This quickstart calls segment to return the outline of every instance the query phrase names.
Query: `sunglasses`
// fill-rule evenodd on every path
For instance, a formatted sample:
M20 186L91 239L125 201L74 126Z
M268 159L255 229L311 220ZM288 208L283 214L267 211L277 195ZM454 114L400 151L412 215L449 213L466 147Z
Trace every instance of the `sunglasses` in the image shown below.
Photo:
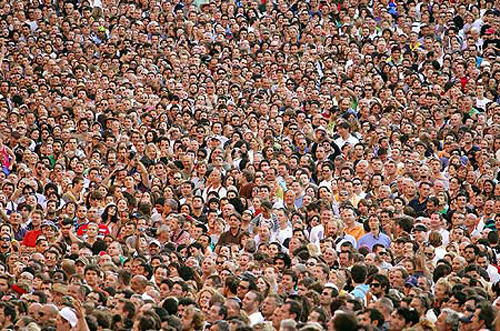
M373 283L372 281L371 286L377 288L381 287L381 284L379 283Z

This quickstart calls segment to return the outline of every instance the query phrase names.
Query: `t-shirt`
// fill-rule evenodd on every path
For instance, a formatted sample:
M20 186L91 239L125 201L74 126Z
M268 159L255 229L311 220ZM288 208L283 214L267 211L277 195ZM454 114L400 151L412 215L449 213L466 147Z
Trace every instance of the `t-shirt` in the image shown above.
M101 239L110 234L110 230L109 229L106 225L102 224L98 224L99 230L98 238ZM87 233L88 227L88 223L79 227L77 234L78 236L82 236Z

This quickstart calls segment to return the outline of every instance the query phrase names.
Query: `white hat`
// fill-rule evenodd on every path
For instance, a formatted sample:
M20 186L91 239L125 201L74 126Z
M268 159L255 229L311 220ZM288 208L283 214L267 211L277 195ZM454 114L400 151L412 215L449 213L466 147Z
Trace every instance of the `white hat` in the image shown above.
M78 319L76 315L73 310L67 307L63 307L59 312L59 313L66 321L70 323L71 327L75 327L77 325L78 321Z

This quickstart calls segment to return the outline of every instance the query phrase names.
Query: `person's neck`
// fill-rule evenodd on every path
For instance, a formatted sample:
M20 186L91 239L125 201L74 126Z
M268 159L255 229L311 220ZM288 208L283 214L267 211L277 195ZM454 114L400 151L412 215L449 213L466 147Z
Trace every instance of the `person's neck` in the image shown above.
M259 311L258 308L254 308L254 309L248 311L247 314L250 315L251 315Z
M347 229L351 229L355 228L356 224L356 221L354 221L350 224L346 224Z
M378 229L370 231L373 235L373 236L378 237L380 234L380 229Z

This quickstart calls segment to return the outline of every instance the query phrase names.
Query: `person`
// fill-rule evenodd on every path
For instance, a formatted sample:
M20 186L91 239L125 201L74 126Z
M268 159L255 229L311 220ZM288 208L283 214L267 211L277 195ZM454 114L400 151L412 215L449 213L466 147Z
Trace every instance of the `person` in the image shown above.
M247 314L250 321L250 326L252 327L259 323L264 322L264 318L259 309L262 302L262 294L259 292L253 290L246 293L244 298L242 301L242 308Z
M358 246L359 248L363 247L367 247L371 252L374 245L377 244L382 244L386 248L390 247L391 242L390 237L385 234L381 232L380 226L380 222L379 218L375 215L371 215L368 220L368 225L370 232L361 237L358 241Z
M4 329L14 329L14 325L16 321L17 315L15 308L15 307L8 303L4 302L3 301L0 305L0 324L3 330Z

